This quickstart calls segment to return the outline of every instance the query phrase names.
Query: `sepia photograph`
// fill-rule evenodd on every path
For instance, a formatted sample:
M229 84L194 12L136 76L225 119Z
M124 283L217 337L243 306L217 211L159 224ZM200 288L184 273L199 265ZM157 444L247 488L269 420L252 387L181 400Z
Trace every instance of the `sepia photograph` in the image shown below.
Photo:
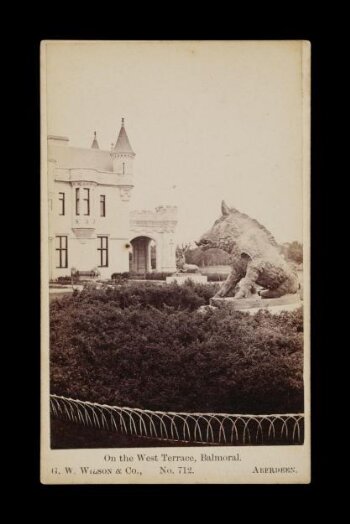
M42 223L41 473L43 483L306 483L310 481L310 379L309 364L310 210L309 197L310 171L310 44L303 41L51 41L41 43L41 201Z

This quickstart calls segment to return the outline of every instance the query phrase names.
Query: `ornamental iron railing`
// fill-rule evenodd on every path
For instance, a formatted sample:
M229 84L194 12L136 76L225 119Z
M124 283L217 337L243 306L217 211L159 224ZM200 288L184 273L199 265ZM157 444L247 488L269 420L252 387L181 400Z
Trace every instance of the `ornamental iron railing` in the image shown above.
M149 439L157 439L172 442L179 442L210 445L269 445L302 444L304 440L304 413L270 414L259 415L253 414L196 413L154 411L136 408L112 406L63 397L56 395L50 395L50 409L53 417L73 422L88 427Z

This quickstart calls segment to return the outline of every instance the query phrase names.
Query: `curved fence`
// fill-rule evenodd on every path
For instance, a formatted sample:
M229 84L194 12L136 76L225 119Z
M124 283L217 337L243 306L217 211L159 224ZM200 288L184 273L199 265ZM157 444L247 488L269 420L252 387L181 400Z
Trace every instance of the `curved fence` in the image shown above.
M111 406L68 398L62 396L50 395L50 409L53 417L69 421L86 426L138 437L199 444L215 445L265 445L302 444L304 439L304 414L268 414L264 415L246 414L200 413L189 413L154 411L135 408Z

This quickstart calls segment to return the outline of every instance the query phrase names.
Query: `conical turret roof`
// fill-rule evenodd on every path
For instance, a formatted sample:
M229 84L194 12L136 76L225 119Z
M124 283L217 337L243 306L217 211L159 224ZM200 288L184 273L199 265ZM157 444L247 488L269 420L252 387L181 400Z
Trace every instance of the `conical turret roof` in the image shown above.
M121 128L118 137L117 141L113 150L117 153L127 153L135 155L135 154L130 144L124 125L124 118L122 118Z
M99 145L97 139L97 134L95 130L94 134L94 138L92 143L91 148L98 149L99 149Z

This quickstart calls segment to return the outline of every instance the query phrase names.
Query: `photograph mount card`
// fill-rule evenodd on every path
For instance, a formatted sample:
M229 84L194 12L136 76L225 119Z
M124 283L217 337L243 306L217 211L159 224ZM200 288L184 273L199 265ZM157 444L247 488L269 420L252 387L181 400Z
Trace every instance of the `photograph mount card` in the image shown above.
M46 41L41 42L41 321L41 483L47 484L309 484L310 479L310 43L305 41Z

